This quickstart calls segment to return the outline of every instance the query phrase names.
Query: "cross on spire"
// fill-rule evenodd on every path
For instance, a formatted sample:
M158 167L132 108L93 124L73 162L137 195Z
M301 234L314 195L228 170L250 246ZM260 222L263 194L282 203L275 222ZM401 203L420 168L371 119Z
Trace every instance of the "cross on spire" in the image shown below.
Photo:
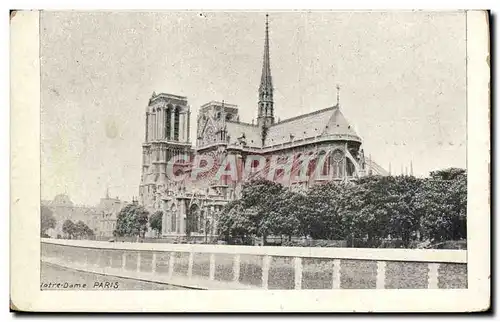
M338 84L336 85L337 93L337 106L339 106L340 98L340 85Z

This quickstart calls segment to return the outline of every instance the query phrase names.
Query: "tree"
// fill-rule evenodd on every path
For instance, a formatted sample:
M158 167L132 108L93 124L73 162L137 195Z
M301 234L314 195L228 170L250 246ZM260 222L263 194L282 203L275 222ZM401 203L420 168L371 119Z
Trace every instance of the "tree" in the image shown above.
M74 235L75 237L80 239L84 238L88 238L94 236L94 233L92 229L86 224L82 221L80 219L74 226Z
M379 247L384 238L390 237L401 241L403 246L408 248L414 240L425 238L434 241L466 238L467 175L464 169L451 168L432 172L430 178L422 179L411 176L368 176L346 184L334 182L313 186L304 194L293 192L277 183L259 179L245 183L242 188L242 198L227 204L223 209L219 217L219 235L226 239L245 239L250 236L262 236L265 240L267 235L272 234L291 237L295 235L308 236L317 239L342 239L362 241L363 247Z
M355 198L357 199L354 206L349 210L358 212L358 217L356 223L359 226L354 229L362 234L358 237L367 238L370 245L383 238L389 234L388 227L391 213L395 210L393 203L397 200L398 196L391 191L396 177L369 176L361 179L356 187L353 187Z
M41 226L40 224L41 232L41 236L45 237L49 236L47 234L47 230L55 228L56 224L56 220L51 209L47 207L42 205L41 208Z
M333 182L324 184L313 186L302 200L302 206L298 206L300 214L299 221L300 221L299 230L302 235L311 237L317 239L339 239L343 238L344 233L342 218L347 186Z
M413 240L416 240L420 226L420 214L417 210L416 205L417 200L416 197L421 188L422 180L411 176L396 176L388 187L388 197L385 204L385 209L387 209L388 219L387 233L394 237L401 239L405 248L408 248Z
M457 168L449 168L445 169L432 171L430 174L430 177L437 180L455 180L466 177L466 171L465 169Z
M345 196L342 222L345 230L344 237L349 238L366 240L368 247L378 246L383 238L389 237L400 239L405 247L409 247L412 240L416 239L419 228L420 217L415 207L416 195L421 185L421 179L410 176L400 176L396 177L388 176L371 176L362 178L355 184L348 187Z
M96 236L95 235L94 231L89 227L90 226L85 225L84 235L88 238Z
M143 207L139 205L133 204L128 204L118 213L116 227L114 232L114 236L131 236L144 237L147 230L147 226L149 214L147 210Z
M422 219L421 223L423 236L433 242L440 242L448 240L458 240L466 238L467 181L467 176L465 170L461 169L452 168L443 170L431 172L431 177L424 180L422 188L417 196L417 210L420 214Z
M154 213L149 220L149 224L151 229L155 231L156 231L157 236L161 233L162 229L163 212L159 210Z
M232 208L236 206L236 204L241 203L241 201L239 200L233 200L235 201L231 201L223 206L220 213L218 217L218 221L217 230L219 236L222 240L229 241L232 235L231 233L232 225L232 219L229 215L230 212Z
M288 237L288 240L291 240L291 237L298 234L300 227L300 221L299 219L302 215L302 204L304 197L303 195L288 190L284 190L274 198L274 204L267 215L267 221L269 224L269 229L273 234L280 235L284 235Z
M76 234L76 227L74 223L70 220L68 219L64 221L62 228L63 233L65 234L68 239L72 239L75 238Z
M249 219L252 224L253 229L255 229L255 235L263 238L264 245L266 242L266 237L273 232L273 224L271 214L273 210L277 207L278 197L283 193L285 189L281 184L263 179L259 178L245 183L242 188L241 206L245 211L245 219Z
M224 240L229 241L240 240L242 244L249 236L255 235L257 229L254 223L251 219L253 215L250 210L243 208L243 204L241 200L234 200L225 205L222 209L218 221L218 230L219 236Z

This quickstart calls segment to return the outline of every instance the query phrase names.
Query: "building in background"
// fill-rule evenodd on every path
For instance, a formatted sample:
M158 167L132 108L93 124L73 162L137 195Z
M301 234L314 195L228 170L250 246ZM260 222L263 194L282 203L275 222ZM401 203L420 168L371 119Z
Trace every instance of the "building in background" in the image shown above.
M114 231L116 227L117 217L122 208L126 205L126 202L122 201L117 197L112 199L109 195L109 190L107 190L105 197L100 199L100 203L97 207L98 229L95 237L101 238L105 238L112 237Z
M75 224L79 221L84 222L89 228L93 230L95 234L98 227L97 209L95 207L79 205L75 205L66 194L60 194L55 196L53 200L51 201L42 200L41 204L51 210L56 220L56 228L47 230L48 235L54 238L65 235L62 230L62 228L64 221L69 220L73 221Z
M207 240L215 236L217 228L217 214L227 202L238 198L243 180L241 174L248 157L255 155L266 157L265 168L251 175L275 173L279 177L279 165L271 160L292 160L292 176L300 170L300 156L312 157L315 161L325 160L324 173L329 175L327 181L346 182L372 173L386 175L386 171L364 156L361 139L343 115L338 92L336 102L332 106L320 108L314 112L278 121L274 113L273 84L271 73L269 39L269 27L266 15L263 63L260 84L256 101L257 119L249 123L240 121L237 105L212 101L200 107L197 120L196 144L193 148L189 140L190 110L187 97L162 93L153 93L146 108L145 129L145 140L143 144L141 181L139 189L139 200L151 214L160 209L164 214L162 224L162 236L166 238L181 239L188 237L193 240ZM195 181L189 180L191 165L200 155L215 161L211 170L202 172ZM324 178L311 176L303 181L281 182L295 190L304 190L313 185L326 182ZM228 157L234 157L238 174L237 180L230 176L214 176ZM186 175L184 180L174 181L167 177L167 164L173 157L187 155L187 160L175 166L172 173L177 176Z
M70 198L65 194L56 195L52 201L42 200L41 204L51 210L56 220L56 228L48 230L48 235L55 238L59 235L64 236L62 229L64 221L70 220L76 224L78 221L82 221L93 231L96 238L107 238L113 236L113 232L116 226L117 216L120 211L127 203L121 200L117 197L113 198L109 196L109 189L105 197L100 199L98 206L88 206L74 205Z

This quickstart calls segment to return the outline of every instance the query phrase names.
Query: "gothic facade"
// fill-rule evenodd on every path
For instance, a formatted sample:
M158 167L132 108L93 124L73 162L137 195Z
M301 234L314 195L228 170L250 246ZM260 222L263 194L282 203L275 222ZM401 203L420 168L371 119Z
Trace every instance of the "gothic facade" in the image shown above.
M361 139L343 116L337 95L337 104L317 111L276 122L274 113L273 86L270 63L268 22L266 17L265 39L262 72L258 95L256 124L240 121L237 105L213 101L200 106L196 126L196 140L194 148L190 141L190 108L186 97L168 94L153 94L146 109L145 140L143 147L143 162L139 200L151 213L157 210L163 210L162 236L166 238L177 239L188 238L207 241L215 237L217 229L217 214L228 201L238 198L243 182L259 175L275 180L282 178L282 183L298 190L327 181L341 181L352 180L368 174ZM265 158L264 167L254 167L249 176L244 170L245 166L252 163L255 156ZM205 166L205 170L193 179L193 165ZM169 169L169 159L183 160ZM236 176L227 174L226 164L236 172ZM208 168L201 160L214 160ZM305 158L311 160L306 167L302 167ZM173 180L169 173L182 179ZM287 168L291 176L283 176ZM383 169L379 168L378 173L383 174Z

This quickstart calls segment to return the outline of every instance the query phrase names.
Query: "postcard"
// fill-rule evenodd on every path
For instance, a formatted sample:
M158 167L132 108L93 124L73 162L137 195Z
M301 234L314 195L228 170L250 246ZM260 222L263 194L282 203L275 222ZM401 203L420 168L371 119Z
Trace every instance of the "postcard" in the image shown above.
M40 11L12 11L11 16L11 310L49 312L466 312L487 310L490 306L490 119L489 13L485 11L276 11L202 11Z

